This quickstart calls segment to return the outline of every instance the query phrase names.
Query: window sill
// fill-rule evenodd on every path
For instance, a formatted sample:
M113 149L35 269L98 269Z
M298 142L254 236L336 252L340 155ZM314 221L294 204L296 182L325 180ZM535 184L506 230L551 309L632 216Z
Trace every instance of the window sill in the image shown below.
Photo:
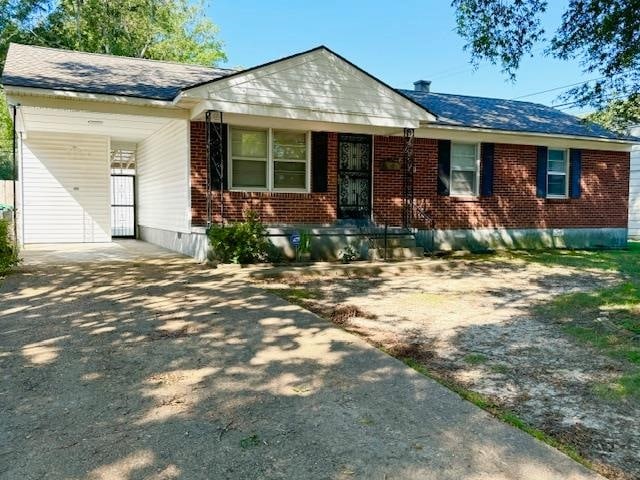
M556 196L558 197L553 196L551 197L547 196L546 198L545 196L545 201L549 203L567 203L571 200L569 197L561 196Z
M480 197L478 196L471 196L453 195L449 195L449 197L452 201L459 202L466 202L471 203L480 201Z
M313 193L307 190L252 190L238 189L232 188L227 190L228 192L236 194L242 194L260 196L266 196L289 195L291 194L296 195L307 195Z

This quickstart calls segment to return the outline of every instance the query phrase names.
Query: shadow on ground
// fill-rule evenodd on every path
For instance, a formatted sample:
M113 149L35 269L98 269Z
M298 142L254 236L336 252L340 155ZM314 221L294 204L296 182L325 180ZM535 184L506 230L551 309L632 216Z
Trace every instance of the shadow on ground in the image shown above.
M164 258L135 262L30 266L4 280L0 288L0 478L10 479L239 479L270 478L464 479L597 478L573 461L517 430L500 423L447 390L322 319L248 285L239 277L210 270L183 259Z

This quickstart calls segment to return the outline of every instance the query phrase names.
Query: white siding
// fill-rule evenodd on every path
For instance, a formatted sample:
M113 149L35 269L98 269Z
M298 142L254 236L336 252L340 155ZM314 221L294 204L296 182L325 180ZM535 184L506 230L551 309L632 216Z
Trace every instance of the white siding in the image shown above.
M154 134L138 144L137 153L137 216L139 225L166 230L181 232L190 232L189 156L189 123L184 120L174 120Z
M636 238L640 238L640 146L634 146L631 155L629 201L629 236ZM632 130L632 134L637 136L640 135L640 127Z
M24 243L110 242L110 232L109 175L109 141L108 137L79 135L30 133L23 143L22 170Z
M433 118L430 114L393 90L337 57L325 51L316 51L303 56L283 61L252 71L197 88L186 94L190 96L203 96L216 104L225 104L223 111L263 115L268 110L278 109L278 114L286 118L329 121L386 126L399 126Z

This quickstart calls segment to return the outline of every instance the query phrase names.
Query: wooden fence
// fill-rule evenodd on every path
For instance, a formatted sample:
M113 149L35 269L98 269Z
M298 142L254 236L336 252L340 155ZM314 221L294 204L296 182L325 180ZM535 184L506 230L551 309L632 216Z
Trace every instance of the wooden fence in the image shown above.
M13 181L9 180L0 180L0 204L10 205L13 206Z

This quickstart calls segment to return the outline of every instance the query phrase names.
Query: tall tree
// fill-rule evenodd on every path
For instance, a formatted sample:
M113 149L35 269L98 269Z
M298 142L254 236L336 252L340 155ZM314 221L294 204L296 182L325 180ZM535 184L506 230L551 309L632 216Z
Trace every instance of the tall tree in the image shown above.
M500 65L510 78L514 79L522 58L531 54L535 46L544 45L546 54L564 60L575 58L580 59L584 72L598 76L596 80L576 86L565 92L564 96L573 105L581 107L589 106L599 109L614 105L616 127L639 121L640 84L640 0L570 0L557 30L548 36L540 20L548 5L548 0L452 0L452 6L456 8L458 33L464 38L474 64L484 60Z
M226 59L222 44L218 39L218 29L206 15L204 2L194 4L185 0L0 0L0 68L3 67L9 44L13 42L70 49L91 52L180 62L210 66ZM10 150L11 124L4 96L0 94L0 165L2 161L2 152ZM5 169L0 166L0 177Z

